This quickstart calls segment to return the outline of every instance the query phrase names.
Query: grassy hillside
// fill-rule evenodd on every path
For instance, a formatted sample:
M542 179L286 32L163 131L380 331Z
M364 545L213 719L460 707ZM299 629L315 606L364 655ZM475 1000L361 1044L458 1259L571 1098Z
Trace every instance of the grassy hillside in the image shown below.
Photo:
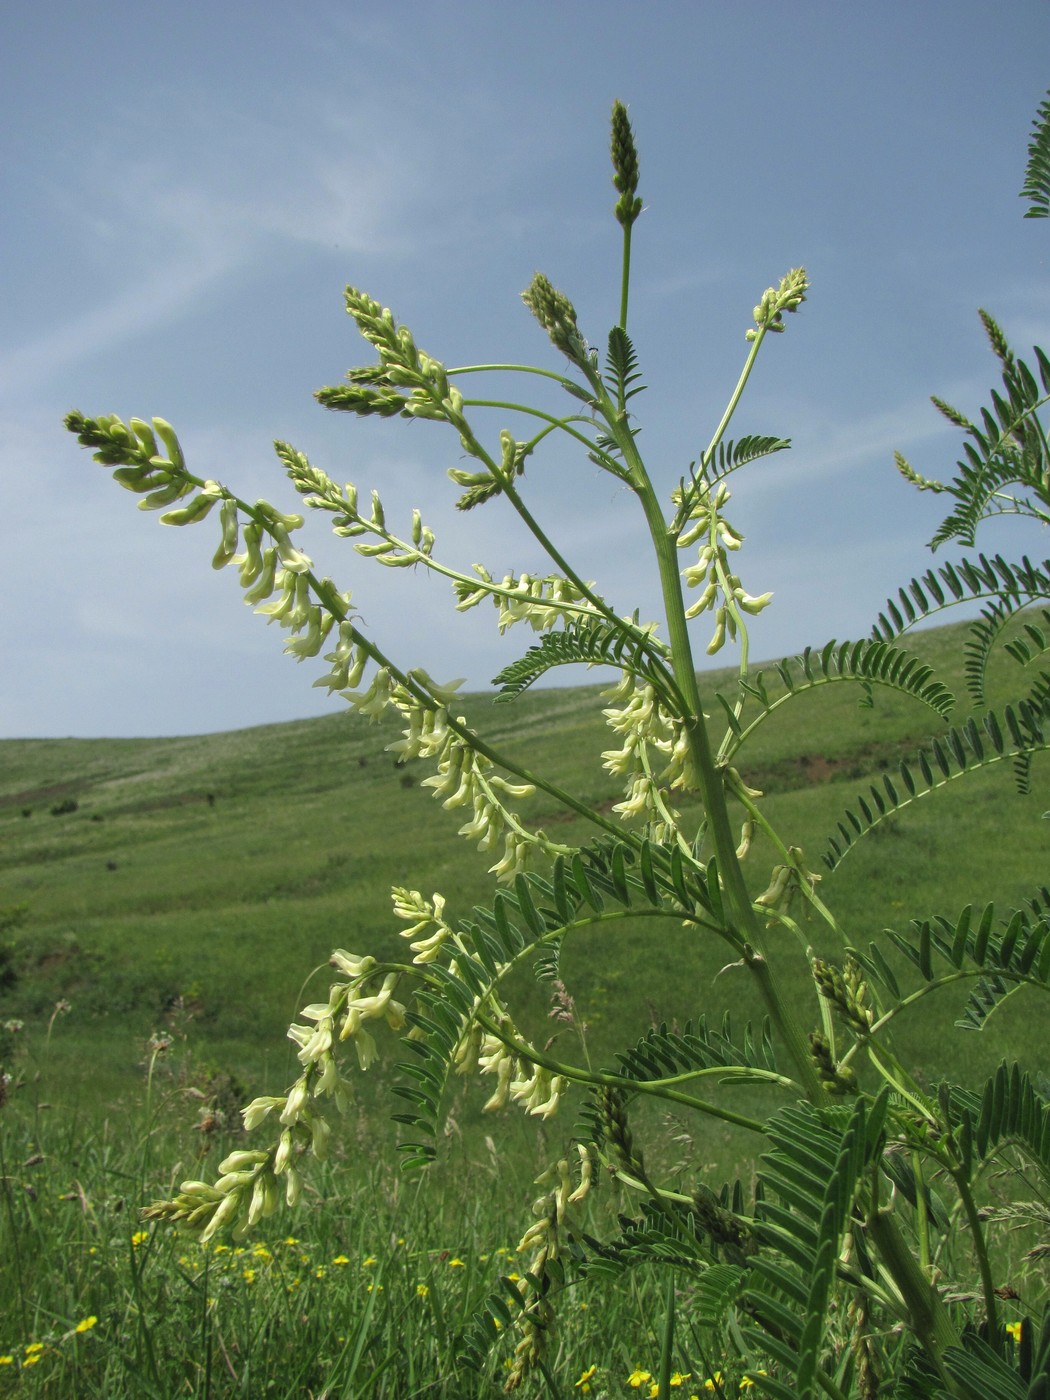
M193 738L7 741L0 744L0 915L7 927L9 986L0 967L0 1019L24 1017L32 1065L47 1063L53 1098L108 1106L140 1090L147 1037L174 1029L199 1066L223 1066L256 1091L283 1089L291 1061L284 1031L314 974L312 997L326 992L325 959L334 945L358 952L393 948L398 940L388 896L391 883L446 894L450 908L464 910L487 893L486 860L453 835L463 817L445 812L418 783L426 772L415 765L399 770L384 749L397 731L339 710L327 718ZM956 912L968 901L1018 903L1048 878L1045 768L1035 765L1031 796L1017 797L1006 764L963 782L895 817L851 854L822 891L853 940L863 943L913 913ZM859 709L856 687L832 684L775 714L755 737L743 769L746 780L765 790L774 822L817 863L824 838L854 794L938 728L937 717L903 696L879 694L874 709ZM747 1000L719 953L685 937L655 947L637 927L567 950L564 967L598 1054L626 1033L643 1034L653 1017L682 1018L729 1004L744 1015ZM597 757L608 744L598 686L530 692L506 707L478 695L463 702L470 721L598 806L607 807L622 796ZM988 1065L983 1037L948 1031L959 1007L946 1001L901 1028L921 1053L931 1080L947 1067ZM960 628L917 633L911 642L958 688ZM1022 1054L1037 1007L1017 998L1001 1014ZM568 837L575 829L536 798L529 817ZM756 890L765 885L772 857L758 846L749 858ZM535 1023L549 1026L539 991L532 992ZM713 673L704 686L727 684L729 673ZM1000 1041L991 1059L1011 1051Z

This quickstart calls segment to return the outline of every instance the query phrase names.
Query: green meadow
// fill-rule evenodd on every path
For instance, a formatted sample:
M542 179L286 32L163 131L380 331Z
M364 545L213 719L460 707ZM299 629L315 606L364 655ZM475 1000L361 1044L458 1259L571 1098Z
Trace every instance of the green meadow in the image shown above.
M205 736L126 740L13 740L0 743L0 1056L11 1077L0 1113L0 1395L495 1395L500 1358L488 1374L466 1380L452 1373L453 1340L527 1227L531 1177L549 1163L571 1128L571 1109L539 1131L509 1108L496 1145L478 1085L456 1085L440 1162L424 1183L399 1175L382 1060L365 1074L341 1144L294 1215L279 1215L241 1252L192 1247L166 1230L141 1228L137 1209L186 1175L207 1177L223 1154L243 1142L236 1109L256 1093L282 1093L297 1067L285 1030L302 1003L327 996L326 958L334 947L386 956L402 945L389 905L391 884L444 894L453 913L485 898L487 860L454 835L463 817L443 811L421 784L423 767L398 767L387 749L398 731L338 708L322 719ZM1045 765L1035 762L1029 795L1016 793L1007 762L956 783L885 821L821 885L849 938L862 947L917 911L955 916L966 903L1019 906L1048 881ZM771 715L748 748L743 778L766 793L769 816L819 871L826 838L854 796L915 751L943 722L911 700L883 690L863 709L857 687L835 682ZM565 949L561 971L595 1062L656 1025L732 1008L734 1020L751 1015L746 989L716 950L682 932L655 942L642 921ZM529 692L509 706L477 694L462 703L471 724L605 811L623 796L599 762L608 741L598 684ZM538 1394L575 1395L590 1364L589 1394L646 1394L628 1379L654 1359L647 1277L642 1272L610 1302L580 1297ZM963 994L927 999L899 1022L898 1041L931 1085L950 1069L957 1083L976 1082L1003 1058L1027 1061L1045 1040L1043 1008L1022 994L1007 1000L985 1036L953 1029ZM716 1183L746 1168L749 1146L714 1126L700 1142L668 1117L649 1125L666 1160ZM907 640L961 697L962 626L919 631ZM705 1391L703 1338L682 1329L682 1395ZM553 1034L550 985L528 984L522 1024L539 1037ZM569 839L585 835L535 798L528 818ZM757 890L765 884L773 856L757 842L747 861ZM1005 660L989 703L1017 688ZM704 675L704 695L733 684L729 671Z

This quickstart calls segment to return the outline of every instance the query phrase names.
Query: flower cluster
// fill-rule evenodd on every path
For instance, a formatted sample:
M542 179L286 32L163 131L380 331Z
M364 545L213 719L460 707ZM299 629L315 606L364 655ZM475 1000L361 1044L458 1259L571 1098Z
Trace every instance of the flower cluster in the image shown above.
M380 365L349 371L349 384L320 389L315 396L323 406L360 415L418 417L454 421L461 416L462 396L449 382L443 364L418 349L408 327L397 325L392 312L358 289L347 287L345 297L347 310L354 320L360 333L378 352Z
M756 328L749 329L746 333L746 339L754 342L762 331L779 332L784 331L783 312L794 313L806 298L805 294L809 287L807 275L804 268L789 269L777 288L767 288L753 312Z
M287 1034L297 1046L303 1071L286 1094L255 1097L243 1110L244 1127L249 1132L275 1114L281 1127L276 1148L234 1151L219 1163L219 1177L214 1184L197 1180L184 1181L171 1200L155 1202L143 1212L146 1218L167 1219L197 1234L203 1242L227 1230L238 1240L279 1207L283 1179L285 1201L292 1207L299 1199L302 1183L297 1159L308 1149L321 1161L326 1157L332 1127L320 1101L330 1099L341 1113L347 1111L351 1089L339 1072L334 1053L337 1042L353 1038L360 1068L368 1069L377 1056L377 1045L366 1023L382 1020L394 1031L404 1028L406 1008L392 997L400 975L378 967L373 957L359 957L338 949L329 960L348 980L332 984L328 1001L302 1008L303 1023L292 1023Z
M566 850L548 840L542 832L530 832L506 803L531 796L535 790L531 783L511 781L497 773L492 762L472 746L464 718L451 723L447 707L461 681L438 685L420 668L407 673L418 689L410 690L382 666L374 675L366 692L347 695L358 711L376 720L389 706L397 710L406 722L401 738L387 746L401 762L419 758L434 760L437 771L423 780L421 786L431 788L446 810L470 808L471 816L459 829L459 834L475 842L479 851L490 852L503 840L503 856L489 869L501 881L510 881L525 869L534 849L553 856Z
M642 816L649 824L651 837L660 842L671 838L678 814L666 801L667 790L686 791L695 789L696 781L684 728L663 706L654 687L625 672L620 683L601 694L614 703L602 711L607 723L621 742L621 748L602 751L603 765L611 774L627 778L627 796L613 808L624 820ZM651 762L650 750L661 756L656 766Z
M538 1178L535 1184L551 1188L533 1201L531 1209L534 1220L519 1242L516 1252L530 1254L524 1276L529 1283L521 1285L522 1311L517 1323L522 1335L515 1349L505 1389L512 1391L518 1388L543 1357L553 1321L553 1308L549 1297L550 1269L561 1253L560 1236L568 1207L581 1202L589 1195L592 1182L592 1161L586 1146L578 1145L581 1173L579 1185L573 1190L568 1159L561 1159Z
M24 1344L20 1362L15 1352L7 1352L0 1354L0 1367L18 1367L24 1371L39 1365L51 1351L56 1350L58 1344L77 1338L91 1332L98 1325L98 1316L91 1315L83 1318L61 1335L54 1335L47 1343L37 1340Z
M572 361L582 367L590 367L587 344L578 328L575 309L568 297L556 289L542 273L536 273L529 286L522 294L522 300L546 332L554 345Z
M496 1111L510 1101L519 1102L530 1115L547 1119L556 1113L567 1082L564 1078L535 1063L509 1047L499 1035L482 1032L477 1052L477 1064L482 1074L496 1074L497 1087L484 1105L484 1111ZM504 1011L500 1017L502 1031L514 1031L508 1015Z
M574 617L584 613L592 613L596 611L583 601L584 596L573 583L556 575L534 577L527 573L518 574L508 573L498 584L482 564L473 564L473 570L481 581L477 586L468 578L456 583L457 611L465 611L476 606L486 598L491 598L498 612L498 624L501 634L516 623L525 621L538 633L567 623Z
M757 616L772 600L771 591L755 597L745 591L738 576L729 567L729 553L739 551L744 539L725 518L722 510L731 497L724 480L713 488L706 482L698 481L690 499L688 520L678 539L678 546L683 549L699 541L698 561L681 572L689 588L703 587L700 595L684 613L689 620L706 611L713 611L715 616L715 632L707 648L708 654L715 654L724 644L726 638L735 639L741 612ZM677 503L681 505L681 492L676 492Z

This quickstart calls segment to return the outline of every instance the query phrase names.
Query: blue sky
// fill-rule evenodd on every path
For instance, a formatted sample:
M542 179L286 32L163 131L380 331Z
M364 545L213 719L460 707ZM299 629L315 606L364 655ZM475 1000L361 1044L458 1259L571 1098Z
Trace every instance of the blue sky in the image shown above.
M754 629L754 654L769 656L867 632L887 593L932 562L924 546L939 518L936 500L911 492L892 468L895 447L930 475L950 473L959 440L927 403L931 392L974 411L996 376L975 312L988 307L1020 351L1048 340L1050 226L1023 218L1019 192L1031 120L1050 83L1050 8L1039 2L722 3L336 4L6 2L0 21L0 504L8 558L0 640L0 737L189 734L308 716L343 704L310 687L320 667L283 656L283 636L243 606L234 572L212 573L213 525L173 531L141 513L61 428L64 411L166 417L175 424L194 470L280 504L289 500L270 442L287 438L338 479L378 488L393 519L420 505L449 563L532 570L542 563L498 503L465 518L451 510L459 444L434 424L364 423L319 409L310 395L368 357L341 305L346 282L370 290L446 364L520 359L560 367L517 295L541 269L575 301L584 334L599 345L617 316L619 248L607 151L611 100L628 102L639 144L645 212L636 228L631 328L649 389L636 404L651 473L668 492L708 438L741 365L752 305L791 265L807 266L813 292L785 335L768 341L733 432L782 433L794 447L736 480L730 518L748 537L739 568L746 588L776 595ZM440 583L370 566L314 523L307 546L397 660L482 688L530 639L496 634L494 613L455 614ZM559 450L529 466L530 502L619 609L658 616L658 593L631 502L586 461ZM985 547L1038 555L1046 540L1024 528L986 536Z

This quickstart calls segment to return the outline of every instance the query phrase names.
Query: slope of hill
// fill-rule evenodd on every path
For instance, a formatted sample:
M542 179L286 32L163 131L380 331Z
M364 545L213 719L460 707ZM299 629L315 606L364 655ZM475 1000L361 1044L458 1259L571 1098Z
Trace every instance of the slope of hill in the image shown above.
M348 710L321 719L199 737L131 740L13 740L0 743L0 939L8 958L0 963L0 1018L22 1017L32 1053L49 1056L70 1096L112 1100L139 1081L144 1042L152 1032L179 1027L199 1058L228 1066L260 1088L283 1086L289 1052L283 1033L315 971L311 999L326 988L325 965L332 946L372 952L399 946L388 895L391 884L443 892L459 911L486 896L485 859L454 836L462 817L443 811L420 785L421 767L397 768L385 747L397 735L393 724L370 725ZM1047 786L1037 763L1030 796L1018 797L1004 763L894 817L858 848L826 883L826 894L852 938L863 945L887 925L989 899L1017 904L1047 880ZM824 839L856 791L918 747L942 722L897 693L879 693L874 709L859 709L856 687L832 684L771 717L755 737L743 775L766 792L770 815L818 863ZM737 995L720 980L718 954L693 944L653 949L640 930L627 930L567 954L566 969L598 1053L629 1025L641 1035L654 1017L687 1017ZM622 795L598 757L608 743L598 686L530 691L512 705L492 707L490 695L463 701L469 720L594 804L608 809ZM984 1062L980 1036L944 1035L958 1008L946 1005L915 1018L902 1034L917 1036L931 1078L949 1057ZM917 633L911 643L958 685L960 627ZM569 838L577 828L536 797L527 816ZM1024 1039L1028 1004L1019 999L1001 1014ZM767 878L772 856L758 846L750 857L757 889ZM705 693L732 684L729 671L704 676ZM548 1008L536 990L534 1015L541 1024ZM71 1010L55 1020L59 1001Z

